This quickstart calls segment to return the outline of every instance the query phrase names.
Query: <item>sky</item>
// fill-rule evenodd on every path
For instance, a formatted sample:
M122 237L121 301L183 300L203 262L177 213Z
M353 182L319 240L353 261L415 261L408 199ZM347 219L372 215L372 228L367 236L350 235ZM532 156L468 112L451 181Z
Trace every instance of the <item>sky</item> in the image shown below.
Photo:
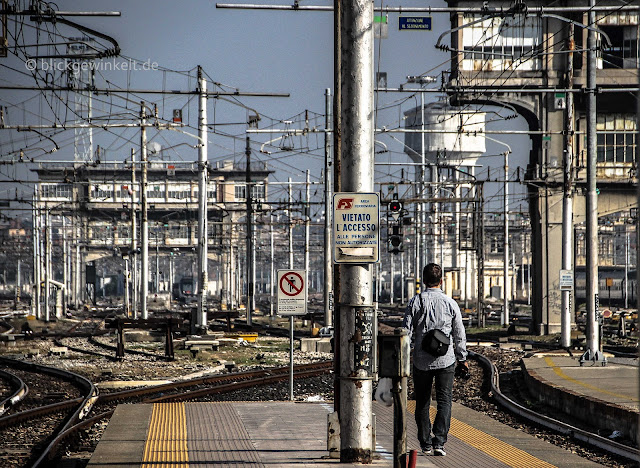
M285 182L290 176L294 182L303 182L308 168L313 182L321 182L324 163L323 133L289 140L295 151L282 151L282 139L264 147L269 154L260 152L261 143L284 136L278 130L304 127L307 115L310 127L324 128L325 90L333 87L333 12L218 9L214 1L194 0L189 2L143 1L76 2L61 0L56 3L58 10L118 11L122 16L97 18L75 17L70 19L114 38L121 49L121 56L102 62L146 64L155 70L119 71L99 69L94 80L97 88L195 89L195 67L201 65L209 81L208 90L275 93L288 93L291 97L233 97L208 100L208 116L211 129L209 136L209 160L213 163L227 159L243 162L247 115L257 112L261 117L259 127L275 129L272 134L252 135L254 160L265 161L275 172L272 181ZM390 13L388 20L388 37L375 41L375 69L388 74L388 87L407 86L407 75L438 75L449 68L449 53L434 49L438 36L449 29L449 14L432 14L433 31L399 31L398 14ZM0 90L0 105L4 106L5 124L41 124L73 120L73 94ZM192 96L130 95L94 97L94 116L104 116L109 122L136 123L140 100L157 105L160 119L170 120L173 109L180 108L189 133L197 133L197 99ZM0 130L0 161L15 161L23 147L27 160L73 161L73 130L45 132L61 148L53 154L44 153L51 148L51 141L34 133ZM387 92L377 94L377 127L403 127L403 112L420 104L420 94ZM101 145L103 160L124 160L139 143L138 129L94 130L94 145ZM39 29L26 17L23 23L9 22L10 46L17 35L18 44L46 44L60 39L52 31L67 37L80 36L79 32L62 25L42 24ZM196 139L182 133L151 130L148 139L162 146L166 160L197 161ZM0 85L35 86L34 76L26 67L24 49L15 56L0 60ZM0 199L17 189L28 193L32 188L28 168L33 165L19 163L0 166ZM377 163L410 161L403 151L403 134L387 134L375 137L388 151L376 155ZM529 143L525 136L492 136L511 146L510 167L513 172L527 164ZM486 167L491 167L490 179L501 178L503 144L487 141L487 154L478 161ZM401 167L380 165L376 169L376 181L396 180L400 177ZM447 6L443 1L393 1L384 2L384 6ZM513 210L525 205L522 187L510 187ZM524 120L519 118L505 123L490 124L488 128L524 129ZM62 74L46 74L42 60L36 73L40 86L48 76L63 84ZM501 184L496 183L486 191L500 205ZM37 50L42 54L61 52L64 48L42 45ZM270 192L275 199L284 198L284 188L274 187ZM301 5L331 5L331 0L303 1ZM439 99L439 94L426 93L427 100Z

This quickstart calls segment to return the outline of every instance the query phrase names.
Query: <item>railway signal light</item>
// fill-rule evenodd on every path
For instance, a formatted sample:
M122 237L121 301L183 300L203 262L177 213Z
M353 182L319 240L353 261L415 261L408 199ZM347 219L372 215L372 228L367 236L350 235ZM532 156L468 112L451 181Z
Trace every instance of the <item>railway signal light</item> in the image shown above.
M403 236L402 231L400 225L394 225L391 227L391 231L389 235L389 241L390 247L389 251L395 254L399 253L399 252L403 251Z
M403 205L401 201L395 199L391 201L390 200L388 207L388 212L391 217L396 221L399 219L402 214L403 209Z

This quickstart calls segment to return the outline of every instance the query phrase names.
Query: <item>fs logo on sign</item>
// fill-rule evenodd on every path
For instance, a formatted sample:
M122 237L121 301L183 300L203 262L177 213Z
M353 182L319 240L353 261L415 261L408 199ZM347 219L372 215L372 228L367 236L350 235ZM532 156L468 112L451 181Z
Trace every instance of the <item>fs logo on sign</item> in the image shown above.
M351 209L353 206L353 198L341 198L338 202L337 209L336 207L337 210L346 209Z

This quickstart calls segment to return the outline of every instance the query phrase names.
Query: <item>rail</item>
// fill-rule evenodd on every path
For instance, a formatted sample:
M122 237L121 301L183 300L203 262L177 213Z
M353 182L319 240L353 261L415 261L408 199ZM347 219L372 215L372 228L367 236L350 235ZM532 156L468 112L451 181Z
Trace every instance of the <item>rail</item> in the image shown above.
M79 402L75 410L67 419L59 431L63 432L83 418L90 412L93 405L98 397L98 392L93 383L81 375L67 371L37 364L20 361L4 357L0 357L0 362L12 367L34 372L42 373L54 376L61 379L71 381L84 391L84 397L72 401ZM52 441L41 456L30 466L35 468L48 459L48 454L53 443ZM72 408L76 405L69 405Z
M499 374L495 365L489 359L482 355L469 350L469 356L480 361L481 365L488 371L490 375L489 380L494 399L500 406L528 421L532 422L541 426L585 443L591 446L599 448L613 454L627 458L636 461L640 458L640 450L619 443L606 438L552 418L537 413L523 406L507 397L501 392L499 382Z
M9 383L13 391L10 397L0 401L0 416L7 412L27 395L29 390L24 381L15 375L5 371L0 370L0 377Z

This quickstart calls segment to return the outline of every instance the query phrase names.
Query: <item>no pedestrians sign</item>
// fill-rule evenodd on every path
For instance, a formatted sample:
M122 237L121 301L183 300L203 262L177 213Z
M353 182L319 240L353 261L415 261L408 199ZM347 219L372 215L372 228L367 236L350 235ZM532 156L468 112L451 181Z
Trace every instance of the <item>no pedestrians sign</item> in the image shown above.
M307 312L307 291L306 270L278 270L277 279L277 311L278 315L305 315Z

